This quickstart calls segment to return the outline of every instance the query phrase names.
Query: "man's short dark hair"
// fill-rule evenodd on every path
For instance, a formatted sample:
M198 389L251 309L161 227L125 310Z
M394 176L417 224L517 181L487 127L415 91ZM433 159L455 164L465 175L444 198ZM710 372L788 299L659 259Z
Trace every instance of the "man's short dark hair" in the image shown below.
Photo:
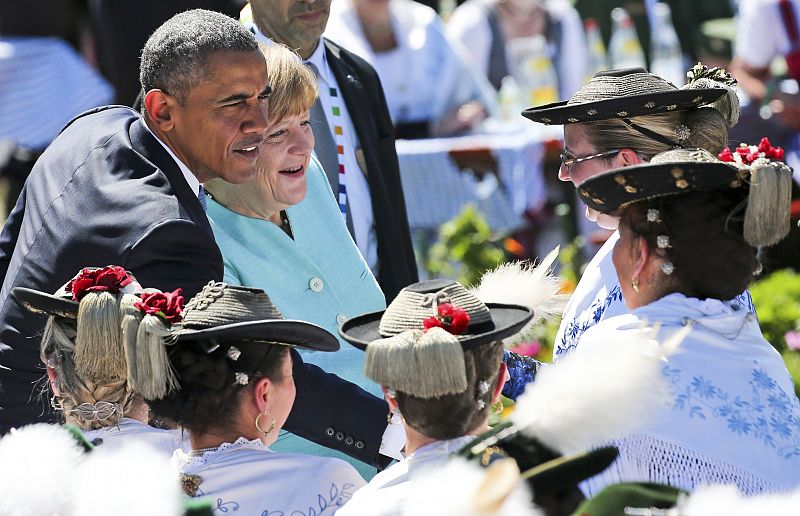
M150 36L141 53L140 74L140 83L145 93L153 89L160 89L176 97L180 103L184 103L190 90L202 81L204 68L210 56L219 51L231 51L250 52L259 50L255 36L234 19L220 13L201 9L194 9L177 14L165 22Z

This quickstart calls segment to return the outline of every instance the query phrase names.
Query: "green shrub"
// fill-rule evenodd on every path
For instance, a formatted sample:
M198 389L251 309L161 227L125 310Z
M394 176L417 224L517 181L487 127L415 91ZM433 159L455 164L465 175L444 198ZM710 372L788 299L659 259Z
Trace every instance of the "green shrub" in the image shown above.
M785 270L773 273L751 285L750 291L764 337L779 351L783 351L787 348L784 336L787 332L795 329L800 319L800 274Z

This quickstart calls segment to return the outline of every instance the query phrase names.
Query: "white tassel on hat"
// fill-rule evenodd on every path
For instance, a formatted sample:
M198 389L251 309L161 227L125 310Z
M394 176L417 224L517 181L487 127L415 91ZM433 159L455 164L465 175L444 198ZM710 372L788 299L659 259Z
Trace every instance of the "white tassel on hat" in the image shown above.
M557 245L537 266L524 262L507 263L484 274L478 286L470 290L484 303L516 304L528 307L533 311L534 317L518 335L524 337L533 326L549 316L561 314L569 296L559 292L561 287L561 279L551 272L560 249Z
M602 333L586 332L582 341L582 345L555 364L540 369L535 382L528 385L524 393L518 398L516 408L509 418L523 431L553 449L565 454L584 450L627 434L634 430L638 421L650 421L672 398L668 384L661 374L661 357L672 352L692 328L687 326L667 340L661 348L652 338L654 331L642 329L613 341L608 341Z
M792 178L791 169L782 163L759 158L749 166L750 170L749 189L744 227L744 239L751 245L755 247L774 245L784 238L790 230L790 221Z
M434 327L425 331L419 330L409 330L393 337L374 341L367 347L365 361L365 375L379 384L388 388L421 398L430 398L450 394L460 393L467 390L467 376L462 345L455 336L440 327Z

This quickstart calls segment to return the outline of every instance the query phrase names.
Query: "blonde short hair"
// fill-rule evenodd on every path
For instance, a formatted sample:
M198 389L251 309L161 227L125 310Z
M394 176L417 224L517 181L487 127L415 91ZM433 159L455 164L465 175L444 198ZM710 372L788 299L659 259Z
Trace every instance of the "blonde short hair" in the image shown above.
M303 62L299 55L282 44L274 44L267 46L263 46L262 51L266 59L268 82L272 89L269 102L269 119L270 123L278 122L287 116L298 115L310 109L318 94L317 82L314 74Z

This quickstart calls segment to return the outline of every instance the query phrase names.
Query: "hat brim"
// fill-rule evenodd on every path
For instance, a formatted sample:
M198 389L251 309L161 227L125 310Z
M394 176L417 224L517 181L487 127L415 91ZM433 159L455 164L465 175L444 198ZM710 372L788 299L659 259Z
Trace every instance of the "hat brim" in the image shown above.
M570 104L566 101L529 108L521 112L523 116L533 121L547 125L553 125L575 123L587 123L616 118L626 118L667 112L688 110L714 102L726 94L726 90L722 88L709 88L707 89L678 89L671 91L621 97L588 102Z
M77 319L79 303L71 299L23 287L15 287L12 291L14 298L25 308L29 311L34 313L50 315L73 319Z
M496 341L517 334L532 319L533 313L528 307L495 303L486 303L493 321L477 325L473 330L480 330L472 334L469 327L466 333L456 336L465 350L470 349ZM381 318L385 311L379 311L352 318L344 322L341 326L339 332L344 339L357 348L365 350L370 342L387 337L381 334L379 330Z
M273 342L303 349L328 352L337 351L340 347L338 339L332 334L323 328L314 324L303 321L279 319L257 321L242 322L201 329L181 329L177 334L177 342L217 339Z
M744 186L737 169L722 162L681 162L679 163L649 163L616 169L589 178L577 187L578 193L583 202L596 211L608 214L635 202L668 196L684 194L697 191L713 191Z
M540 490L544 489L549 490L573 486L578 484L602 472L615 461L619 453L617 448L613 446L607 446L588 451L562 456L540 464L522 473L522 477L527 479L534 488Z

